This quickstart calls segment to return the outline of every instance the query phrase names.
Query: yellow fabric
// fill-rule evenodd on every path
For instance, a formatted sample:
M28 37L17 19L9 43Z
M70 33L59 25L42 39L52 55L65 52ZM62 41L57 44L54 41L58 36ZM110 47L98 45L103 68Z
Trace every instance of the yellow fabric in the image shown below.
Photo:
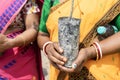
M82 41L88 33L94 26L108 11L110 8L120 0L74 0L74 8L73 17L81 19L80 30L80 41ZM114 55L105 56L100 60L96 62L97 61L89 61L85 64L89 70L97 80L120 80L120 70L119 66L120 62L120 55L118 54L112 54ZM72 0L68 0L63 4L59 6L57 6L57 9L55 8L52 9L56 9L50 14L46 24L47 26L48 31L50 34L50 39L53 41L58 41L58 19L59 17L68 16L70 15L71 1ZM60 72L52 66L50 66L50 80L56 80L57 78L57 74Z

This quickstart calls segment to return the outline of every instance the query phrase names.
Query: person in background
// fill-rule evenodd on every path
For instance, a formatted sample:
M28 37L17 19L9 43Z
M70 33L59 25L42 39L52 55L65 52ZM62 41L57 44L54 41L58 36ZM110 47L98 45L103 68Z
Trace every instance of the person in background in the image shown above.
M40 51L37 45L36 40L38 31L39 19L39 14L40 10L35 0L1 0L0 5L0 43L0 80L44 80L44 78L42 70L41 60L40 55Z
M120 15L120 10L119 5L120 7L120 1L118 0L112 0L104 1L106 0L97 1L91 0L93 1L83 0L74 0L73 17L81 19L80 30L80 50L76 59L73 63L73 67L72 68L68 68L64 67L64 65L67 60L68 59L60 54L64 54L64 50L59 46L58 39L58 21L59 17L64 16L69 16L70 12L70 9L72 0L66 0L68 1L60 0L53 0L55 1L49 0L45 0L43 6L42 10L42 14L40 22L38 38L38 44L39 46L47 56L50 61L50 79L48 80L119 80L120 78L120 67L119 69L120 63L119 61L120 57L120 45L119 40L120 32L118 32L114 34L109 37L104 39L101 41L99 41L97 31L96 31L98 26L101 25L110 24L115 25L119 30L119 28L115 23L120 21L119 19L117 21L113 19L117 19ZM68 72L69 74L67 76L65 75L62 76L60 75L63 70L63 74L64 73Z

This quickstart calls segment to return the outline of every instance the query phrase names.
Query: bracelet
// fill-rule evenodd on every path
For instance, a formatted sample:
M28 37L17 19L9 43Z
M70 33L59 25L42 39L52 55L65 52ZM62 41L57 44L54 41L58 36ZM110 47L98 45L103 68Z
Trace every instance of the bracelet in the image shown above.
M96 51L97 56L96 59L97 60L101 59L102 57L102 50L100 46L97 42L95 42L92 44Z
M43 45L43 51L47 56L46 50L46 46L49 44L54 42L49 41L47 42Z
M23 36L21 35L18 36L23 40L23 48L25 46L26 42Z
M96 56L96 60L95 58L96 61L99 60L98 50L97 49L95 45L94 44L90 45L93 46L95 48Z
M94 42L94 43L98 49L100 57L101 60L102 57L102 50L100 46L97 42Z

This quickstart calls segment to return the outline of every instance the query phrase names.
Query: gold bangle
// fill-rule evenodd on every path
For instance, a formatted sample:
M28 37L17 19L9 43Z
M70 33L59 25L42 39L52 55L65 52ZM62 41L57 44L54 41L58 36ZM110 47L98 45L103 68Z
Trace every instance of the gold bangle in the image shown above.
M23 40L23 48L25 46L26 42L23 36L21 35L18 36Z

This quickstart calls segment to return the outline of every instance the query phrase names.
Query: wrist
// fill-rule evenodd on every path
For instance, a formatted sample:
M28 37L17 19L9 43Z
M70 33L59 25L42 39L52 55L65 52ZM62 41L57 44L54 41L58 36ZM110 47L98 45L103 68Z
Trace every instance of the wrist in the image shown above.
M26 45L26 41L22 35L18 35L17 37L13 38L11 42L13 44L10 46L17 47L19 46L24 47Z
M88 48L86 48L86 52L88 56L88 59L91 59L96 58L96 52L94 47L92 46Z
M6 46L7 49L15 47L14 46L14 39L8 39L8 43L7 41Z
M94 43L90 45L96 50L94 50L95 52L93 53L96 53L96 60L98 60L102 58L102 50L98 42L94 42Z

